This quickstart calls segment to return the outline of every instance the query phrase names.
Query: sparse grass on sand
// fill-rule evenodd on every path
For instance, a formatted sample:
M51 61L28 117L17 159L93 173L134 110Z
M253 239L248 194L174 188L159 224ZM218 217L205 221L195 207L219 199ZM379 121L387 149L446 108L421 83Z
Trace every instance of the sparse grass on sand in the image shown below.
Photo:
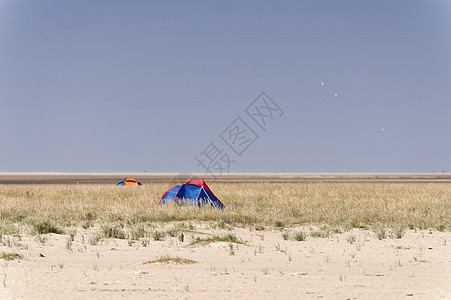
M8 253L2 252L2 256L1 254L0 259L3 259L8 261L10 260L21 259L22 257L23 256L17 253Z
M163 256L159 258L154 260L150 260L143 263L144 264L162 263L167 264L171 263L176 264L192 264L197 263L196 261L189 259L178 257L173 257L166 255L168 256Z
M197 245L197 244L204 245L215 242L226 242L231 243L244 244L244 242L237 238L236 235L232 234L228 234L224 236L217 236L202 238L198 238L194 240L190 243L190 246Z
M380 228L381 234L384 227L393 228L392 233L398 237L402 236L404 228L435 228L441 231L451 229L451 185L436 183L393 183L268 183L215 183L210 186L227 208L223 211L207 208L160 206L158 203L161 196L169 187L164 184L150 184L139 187L121 187L102 185L42 185L22 186L6 185L0 186L0 234L7 234L19 227L28 229L36 234L49 233L63 233L63 228L69 226L84 226L118 224L131 227L146 223L181 221L199 221L214 222L220 226L271 226L281 228L295 225L326 224L330 226L349 228ZM120 227L103 227L105 237L123 235Z

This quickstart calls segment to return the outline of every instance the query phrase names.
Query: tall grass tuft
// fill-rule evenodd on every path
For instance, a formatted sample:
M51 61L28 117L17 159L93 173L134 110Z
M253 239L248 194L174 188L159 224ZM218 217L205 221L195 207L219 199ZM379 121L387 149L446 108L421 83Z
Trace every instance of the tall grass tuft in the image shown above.
M30 222L34 230L37 235L51 233L60 234L64 234L64 231L53 224L51 221L47 220L34 220Z
M305 241L307 236L308 235L304 232L300 231L301 232L297 232L295 233L293 238L295 239L293 240L300 241Z
M118 225L102 225L101 230L101 235L106 238L110 238L125 239L126 237L124 230Z
M8 253L2 252L2 255L1 253L0 259L3 259L7 261L18 259L22 259L23 258L22 255L21 255L17 253Z

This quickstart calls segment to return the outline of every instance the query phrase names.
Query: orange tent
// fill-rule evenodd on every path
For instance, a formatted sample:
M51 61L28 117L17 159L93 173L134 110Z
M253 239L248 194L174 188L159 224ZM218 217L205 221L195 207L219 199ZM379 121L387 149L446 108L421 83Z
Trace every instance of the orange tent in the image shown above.
M126 177L125 179L117 184L117 186L134 186L143 185L135 179L130 177Z

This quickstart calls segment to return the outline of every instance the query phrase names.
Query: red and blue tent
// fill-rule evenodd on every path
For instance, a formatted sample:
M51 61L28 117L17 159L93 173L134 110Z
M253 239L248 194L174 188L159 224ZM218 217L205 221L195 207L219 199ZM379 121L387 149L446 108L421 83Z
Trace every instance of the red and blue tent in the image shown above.
M171 203L188 205L200 207L207 205L210 205L215 208L224 209L225 207L221 201L216 197L205 182L204 180L197 180L193 181L189 181L181 185L174 186L165 193L160 200L160 204L173 204Z

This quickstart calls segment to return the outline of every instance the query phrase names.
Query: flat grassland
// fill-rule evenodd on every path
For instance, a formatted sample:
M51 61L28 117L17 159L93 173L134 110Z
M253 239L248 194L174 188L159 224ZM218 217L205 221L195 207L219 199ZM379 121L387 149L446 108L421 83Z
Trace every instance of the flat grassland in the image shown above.
M219 297L226 299L300 299L354 299L451 299L451 184L444 182L406 182L387 179L377 182L299 180L294 182L266 181L262 182L212 181L209 186L226 206L224 212L208 208L160 206L158 201L172 182L148 184L138 187L119 187L103 184L42 184L0 185L0 261L2 268L0 275L0 299L119 299L182 298L193 299Z

